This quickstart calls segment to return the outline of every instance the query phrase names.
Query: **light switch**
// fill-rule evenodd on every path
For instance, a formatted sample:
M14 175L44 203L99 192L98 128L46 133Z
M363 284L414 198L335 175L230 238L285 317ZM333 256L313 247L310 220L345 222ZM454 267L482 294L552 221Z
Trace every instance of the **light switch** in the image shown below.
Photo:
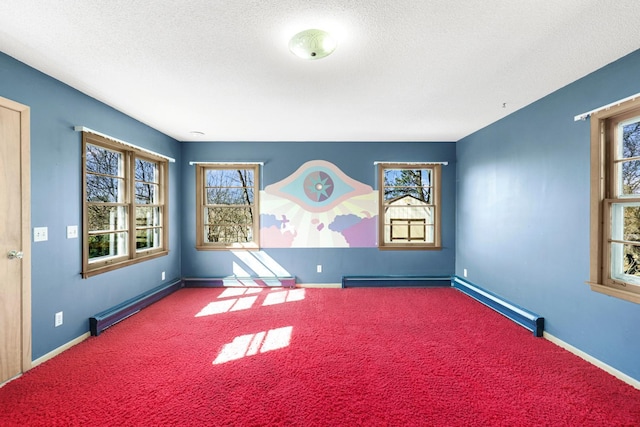
M67 239L77 238L78 236L78 226L76 225L72 225L74 226L67 226Z
M34 242L48 241L48 228L46 227L34 227L33 232L33 238Z

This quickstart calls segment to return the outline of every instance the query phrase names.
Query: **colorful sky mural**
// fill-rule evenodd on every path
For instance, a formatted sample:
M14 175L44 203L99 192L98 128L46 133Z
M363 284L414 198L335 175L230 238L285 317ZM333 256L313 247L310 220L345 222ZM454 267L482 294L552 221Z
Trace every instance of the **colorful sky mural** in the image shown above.
M331 163L323 160L313 160L305 163L287 178L266 187L260 194L261 228L261 247L376 247L378 199L377 192L367 185L352 179Z

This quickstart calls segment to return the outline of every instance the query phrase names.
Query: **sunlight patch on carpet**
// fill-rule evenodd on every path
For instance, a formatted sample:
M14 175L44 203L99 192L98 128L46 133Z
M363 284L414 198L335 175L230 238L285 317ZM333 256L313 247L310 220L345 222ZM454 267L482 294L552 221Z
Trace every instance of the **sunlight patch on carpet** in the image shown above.
M224 290L218 297L218 299L226 298L237 297L250 294L256 294L262 292L262 288L248 288L236 287L238 288L229 287Z
M305 296L305 288L299 288L299 289L279 291L277 292L272 292L267 295L262 305L266 306L279 304L287 302L300 301L304 300Z
M254 334L249 334L236 337L231 343L226 343L212 364L222 364L231 361L254 355L284 348L289 346L293 327L289 326L266 331L262 331Z
M256 303L261 292L267 292L262 306L270 306L289 302L302 301L305 297L305 288L291 289L272 288L266 291L264 288L226 288L218 297L217 301L210 302L195 315L196 318L231 312L251 309Z
M200 317L224 313L249 309L251 308L257 299L257 296L253 296L249 297L245 297L220 301L211 302L195 315L195 317Z

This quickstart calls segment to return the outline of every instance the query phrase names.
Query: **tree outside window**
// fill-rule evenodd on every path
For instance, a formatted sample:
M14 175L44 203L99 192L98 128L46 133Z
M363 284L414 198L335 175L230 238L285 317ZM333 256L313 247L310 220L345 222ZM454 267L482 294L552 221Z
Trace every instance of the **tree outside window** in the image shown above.
M166 254L167 249L166 185L167 161L91 133L83 132L83 187L84 191L83 204L84 229L83 240L83 276L87 277L101 272L108 271L148 258Z
M258 185L257 187L258 165L227 165L221 166L199 165L195 168L197 172L198 210L198 237L197 246L201 249L258 248L258 238L259 216L257 203Z

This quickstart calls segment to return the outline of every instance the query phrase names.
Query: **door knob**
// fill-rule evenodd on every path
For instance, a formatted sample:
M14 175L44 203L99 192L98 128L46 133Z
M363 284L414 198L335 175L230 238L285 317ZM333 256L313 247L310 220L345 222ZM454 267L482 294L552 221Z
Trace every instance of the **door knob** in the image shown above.
M23 257L23 252L14 250L10 250L7 255L9 259L22 259Z

